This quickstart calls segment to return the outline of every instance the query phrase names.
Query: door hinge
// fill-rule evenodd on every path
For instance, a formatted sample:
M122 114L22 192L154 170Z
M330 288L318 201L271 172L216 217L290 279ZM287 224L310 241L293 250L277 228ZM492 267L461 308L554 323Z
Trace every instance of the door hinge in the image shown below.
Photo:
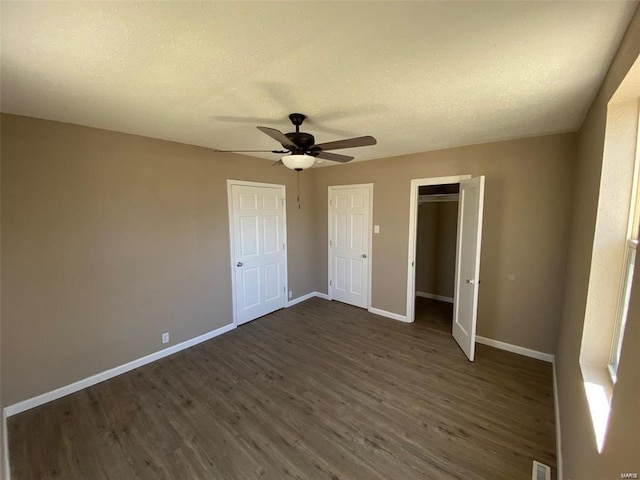
M332 200L330 198L329 202L329 204L332 208Z
M283 198L281 199L282 205L283 207L285 204L285 199Z
M284 286L283 289L283 290L286 294L286 288L288 287Z
M331 287L332 285L332 280L329 280L329 283Z
M329 241L330 246L332 246L332 240Z
M284 242L283 244L283 250L285 250L286 249L285 244Z

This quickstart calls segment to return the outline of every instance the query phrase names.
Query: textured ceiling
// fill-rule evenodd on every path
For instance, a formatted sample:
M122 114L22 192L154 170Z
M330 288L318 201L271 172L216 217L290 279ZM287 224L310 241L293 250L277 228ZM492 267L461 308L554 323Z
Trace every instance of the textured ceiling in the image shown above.
M593 99L634 10L636 2L216 2L2 2L2 108L4 112L67 122L221 149L276 149L279 145L256 129L256 124L290 131L287 114L298 111L310 117L303 127L321 142L362 135L374 135L379 145L336 152L353 155L362 160L463 145L577 129Z

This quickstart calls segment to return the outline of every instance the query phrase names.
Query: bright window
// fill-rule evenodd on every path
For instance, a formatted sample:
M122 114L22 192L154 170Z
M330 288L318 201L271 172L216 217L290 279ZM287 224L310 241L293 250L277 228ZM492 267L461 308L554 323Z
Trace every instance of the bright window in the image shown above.
M633 278L640 226L640 196L639 192L640 168L640 152L638 148L640 144L640 135L636 134L636 149L634 162L633 179L629 211L629 217L627 229L627 236L625 248L623 273L620 284L619 298L616 313L615 323L609 357L608 369L614 384L617 379L617 373L627 319L631 289Z
M623 340L628 313L629 302L635 262L638 240L636 239L628 239L625 255L625 264L624 275L621 286L620 298L616 318L616 322L612 341L609 364L608 365L609 372L614 383L616 382L617 376L617 372Z

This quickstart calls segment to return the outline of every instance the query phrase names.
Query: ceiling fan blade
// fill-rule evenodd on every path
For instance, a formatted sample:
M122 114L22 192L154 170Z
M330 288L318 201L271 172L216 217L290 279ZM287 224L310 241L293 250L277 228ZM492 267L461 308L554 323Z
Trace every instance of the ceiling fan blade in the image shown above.
M316 154L313 153L314 156L324 159L337 162L345 163L350 161L354 159L354 157L350 156L343 155L325 152L320 152Z
M283 161L281 160L279 160L275 162L272 165L272 166L283 165Z
M377 142L375 138L371 136L363 136L354 138L330 142L323 143L315 145L314 147L319 147L322 151L348 148L375 145Z
M220 150L214 149L213 151L217 153L239 153L252 152L269 153L273 153L284 154L289 153L289 150Z
M291 140L278 130L271 128L258 126L257 128L261 131L274 139L280 143L286 148L291 149L289 150L294 150L298 148Z

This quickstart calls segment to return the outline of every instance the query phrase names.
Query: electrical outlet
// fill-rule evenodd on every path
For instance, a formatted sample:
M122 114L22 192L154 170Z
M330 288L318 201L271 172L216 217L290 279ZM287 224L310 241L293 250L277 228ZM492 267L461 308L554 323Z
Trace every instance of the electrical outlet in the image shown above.
M162 343L165 344L169 342L170 337L168 332L162 334Z
M288 295L288 299L289 298L291 299L293 294L292 290L290 290Z

